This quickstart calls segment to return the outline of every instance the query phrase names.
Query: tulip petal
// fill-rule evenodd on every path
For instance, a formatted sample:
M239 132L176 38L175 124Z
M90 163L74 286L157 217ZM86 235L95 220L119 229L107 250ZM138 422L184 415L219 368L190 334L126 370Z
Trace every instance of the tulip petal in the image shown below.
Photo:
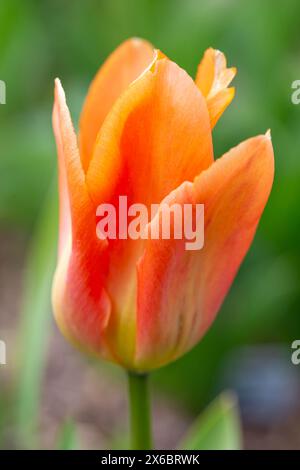
M236 74L236 68L227 68L226 59L225 55L221 51L210 48L206 50L203 58L198 67L196 79L196 83L202 93L206 98L210 116L211 126L213 128L222 114L233 99L235 90L233 87L229 88L228 87Z
M185 180L193 180L195 176L209 166L213 160L211 133L208 113L205 101L192 79L178 65L158 55L156 62L138 79L134 82L115 104L106 119L97 138L94 154L89 166L86 179L90 194L96 204L110 203L117 207L119 195L127 196L128 206L138 202L148 206L152 203L160 203L163 198ZM119 240L109 240L109 268L106 287L111 299L114 299L114 307L107 331L108 338L117 339L119 357L131 364L135 345L135 321L136 263L142 252L143 243L139 240ZM126 335L133 340L124 341ZM129 351L127 343L131 345Z
M97 239L95 229L95 209L87 191L84 175L81 165L76 137L66 103L64 93L59 80L55 82L55 101L53 113L53 125L57 144L59 164L60 218L60 237L59 258L53 286L53 304L55 316L62 331L69 339L80 347L87 344L93 352L109 357L109 353L103 342L103 337L102 333L108 322L110 311L110 300L104 288L105 258L106 243Z
M274 167L272 144L268 134L250 139L231 150L195 179L194 183L184 183L164 200L171 206L175 201L180 204L193 203L204 204L205 215L204 220L205 239L203 248L198 251L186 251L185 246L186 240L147 240L145 251L138 264L137 322L136 366L140 371L160 366L176 358L192 347L203 335L212 322L223 301L254 236L259 220L268 198L272 186ZM155 226L161 223L161 215L159 211L150 224Z
M207 107L203 97L188 74L173 62L158 55L151 68L135 81L115 104L106 119L98 135L93 156L86 177L87 184L94 201L98 203L109 201L116 194L131 195L134 202L145 203L160 203L163 198L185 180L193 180L195 176L208 167L213 161L212 140Z
M116 100L129 85L133 81L144 71L153 60L154 50L150 43L144 40L134 38L126 41L122 44L113 52L100 69L94 79L91 85L84 104L80 120L80 152L84 171L86 171L92 154L95 141L100 128L107 114Z
M91 201L89 197L85 183L85 176L82 169L77 143L77 139L75 134L70 115L65 99L65 95L60 82L57 78L55 81L55 101L53 111L53 125L55 137L57 145L58 159L60 202L60 221L63 226L63 230L60 229L60 235L63 234L63 238L67 238L69 230L71 232L71 225L76 228L80 219L87 209L91 209Z

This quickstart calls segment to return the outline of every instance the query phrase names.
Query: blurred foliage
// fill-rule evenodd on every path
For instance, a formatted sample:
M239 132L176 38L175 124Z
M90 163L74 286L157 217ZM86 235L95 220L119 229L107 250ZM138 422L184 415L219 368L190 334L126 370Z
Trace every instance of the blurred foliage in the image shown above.
M240 423L237 406L237 402L234 396L227 392L223 392L218 398L213 401L195 421L187 434L179 444L178 449L193 450L241 450L241 434Z
M300 259L299 240L300 160L299 156L300 132L300 107L291 104L291 83L300 77L300 39L299 30L300 2L296 0L277 1L273 0L243 2L235 0L66 0L2 0L0 4L0 78L7 83L7 104L0 107L0 223L29 233L36 221L56 170L56 154L51 125L54 77L59 76L62 80L75 123L89 83L101 63L118 44L128 37L139 36L146 38L193 75L204 50L211 45L226 52L229 65L237 66L236 97L216 127L214 134L215 155L220 155L241 140L271 128L276 160L276 177L272 194L260 224L256 238L216 322L200 344L182 359L155 374L156 382L167 391L171 392L197 411L217 389L216 379L228 354L239 345L275 341L291 343L300 327L299 307L300 303ZM47 223L56 228L56 217L49 213ZM55 245L54 237L44 249L48 253ZM24 321L20 332L26 339L27 329ZM37 375L32 374L34 383L40 372L39 365ZM47 299L39 305L47 309ZM33 398L28 397L31 407Z
M78 446L75 426L73 422L69 420L68 420L63 424L58 437L58 444L57 446L58 450L78 450Z
M22 303L18 357L19 361L18 365L15 416L17 424L19 442L25 447L31 447L36 445L35 438L37 432L40 407L39 403L41 386L46 357L51 307L50 299L51 295L51 283L55 267L57 231L58 227L57 221L58 217L57 204L57 184L51 188L41 211L41 215L32 240L25 272L24 293Z

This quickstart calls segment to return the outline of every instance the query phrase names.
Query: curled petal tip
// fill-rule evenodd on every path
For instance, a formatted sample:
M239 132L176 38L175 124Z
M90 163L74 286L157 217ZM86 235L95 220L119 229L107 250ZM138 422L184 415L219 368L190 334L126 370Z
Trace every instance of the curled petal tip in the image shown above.
M222 114L233 99L234 95L234 89L228 87L235 76L237 71L236 67L227 68L227 61L225 55L219 50L210 48L205 51L203 58L198 67L196 79L196 84L206 99L211 121L211 127L213 128Z
M54 82L55 84L55 94L61 101L61 102L65 103L66 101L65 93L60 80L59 78L55 78Z
M265 137L269 139L271 141L272 141L271 130L272 129L268 129L266 133L265 132Z
M145 43L146 41L139 37L133 37L128 40L130 41L134 44L139 45L142 43Z
M54 81L55 87L58 88L62 88L61 82L59 78L57 76Z

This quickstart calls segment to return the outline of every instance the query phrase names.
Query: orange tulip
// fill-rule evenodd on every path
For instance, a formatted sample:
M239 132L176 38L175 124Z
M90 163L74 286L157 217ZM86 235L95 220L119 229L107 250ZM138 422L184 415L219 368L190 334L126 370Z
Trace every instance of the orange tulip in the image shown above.
M234 96L234 89L228 87L236 72L234 68L227 68L224 54L212 49L206 51L194 82L185 71L143 40L131 39L121 45L105 62L92 83L81 114L78 146L61 83L56 79L53 122L58 151L60 207L59 255L53 286L53 304L56 320L64 335L78 346L88 352L118 363L131 370L146 371L163 365L179 357L197 343L212 323L251 243L271 189L274 169L273 151L269 133L246 140L214 162L211 130ZM185 239L101 240L96 237L96 207L103 202L115 203L120 195L126 195L130 203L142 203L148 206L153 203L203 203L205 208L205 241L203 249L196 251L185 251ZM160 224L160 211L149 224Z

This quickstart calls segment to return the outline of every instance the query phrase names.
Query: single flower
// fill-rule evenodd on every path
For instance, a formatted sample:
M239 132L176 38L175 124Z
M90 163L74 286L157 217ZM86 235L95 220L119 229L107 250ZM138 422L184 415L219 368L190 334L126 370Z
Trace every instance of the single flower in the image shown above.
M234 68L227 68L224 54L209 48L198 68L196 82L182 69L143 40L131 39L121 45L108 59L99 71L91 85L81 115L78 145L60 81L56 80L53 122L58 151L60 210L59 255L53 286L53 306L58 325L67 338L88 352L118 363L132 371L146 371L163 365L177 358L198 342L214 320L253 238L272 186L274 167L273 151L269 133L245 141L214 161L211 130L234 96L234 89L228 87L236 72ZM157 240L99 239L96 234L96 208L103 203L116 204L120 195L127 195L129 204L142 203L149 207L154 203L205 204L205 240L203 250L187 252L184 239ZM151 226L162 223L159 210L150 222Z

